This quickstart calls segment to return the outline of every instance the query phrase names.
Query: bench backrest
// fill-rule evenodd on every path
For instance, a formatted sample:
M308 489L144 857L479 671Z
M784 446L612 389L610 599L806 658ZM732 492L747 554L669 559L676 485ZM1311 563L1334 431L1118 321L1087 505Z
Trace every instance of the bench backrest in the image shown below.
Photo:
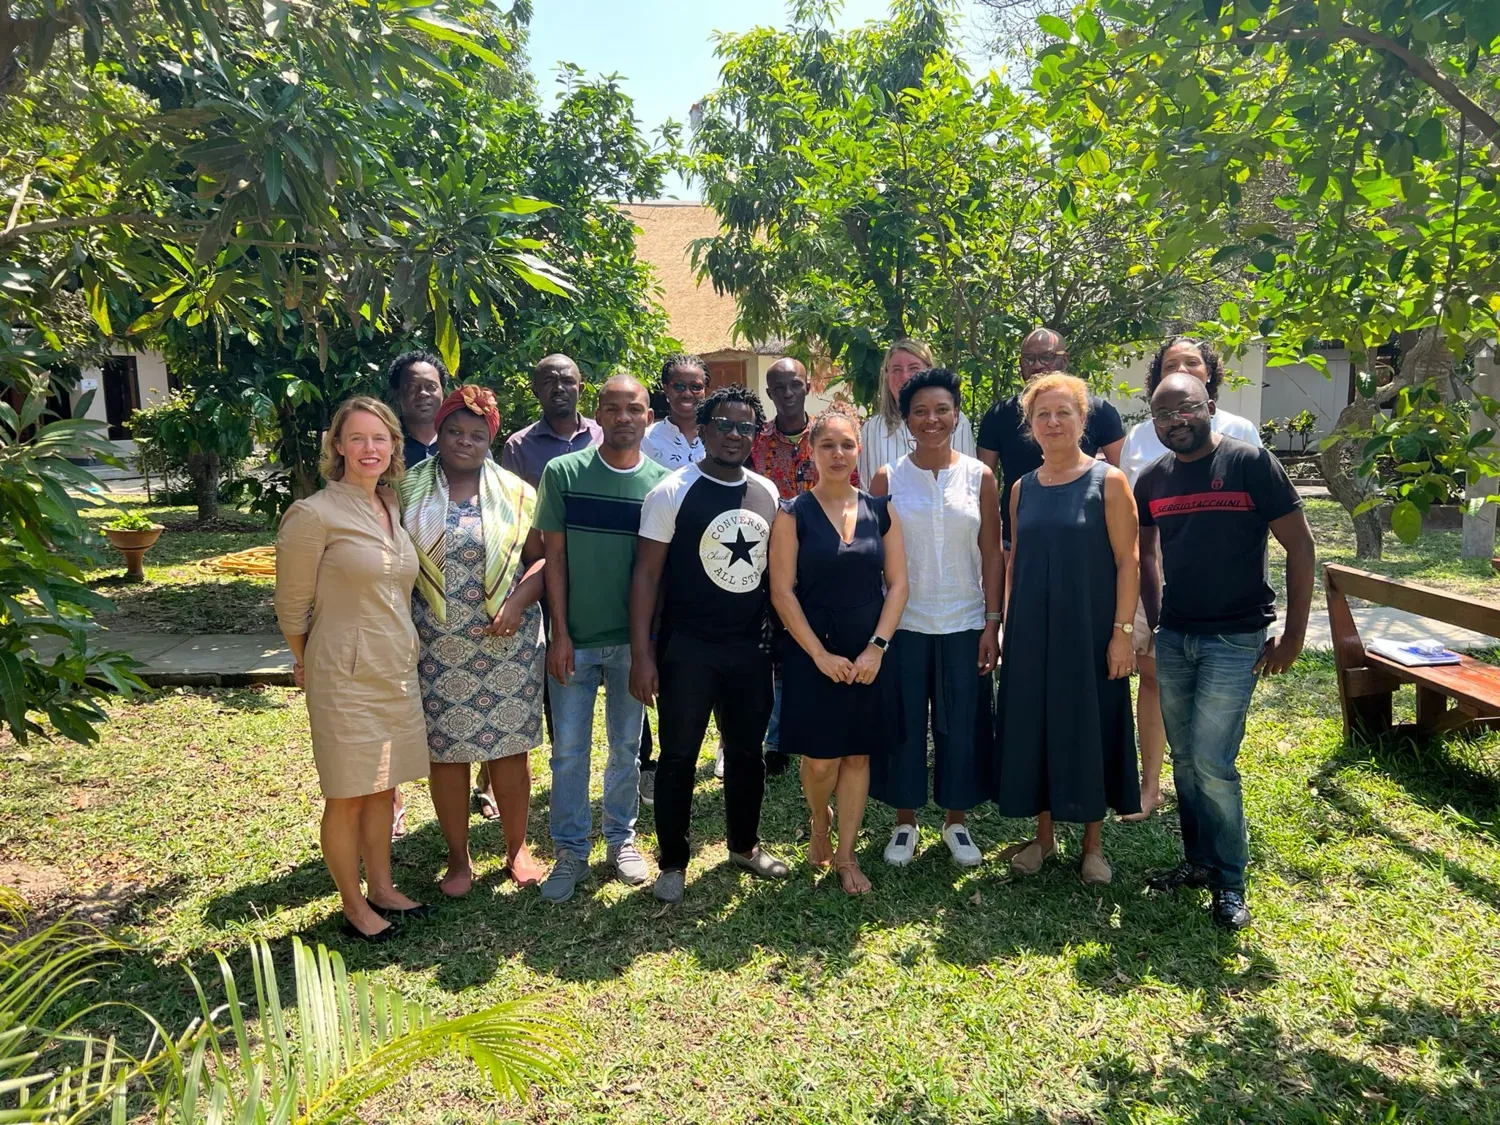
M1388 606L1451 625L1500 638L1500 606L1425 586L1392 579L1354 568L1331 563L1325 565L1325 584L1328 591Z

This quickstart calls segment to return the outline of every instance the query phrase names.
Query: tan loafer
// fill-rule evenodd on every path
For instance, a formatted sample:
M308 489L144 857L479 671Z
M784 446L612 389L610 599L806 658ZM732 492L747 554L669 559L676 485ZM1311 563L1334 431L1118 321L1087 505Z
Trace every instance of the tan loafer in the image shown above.
M1044 848L1040 841L1033 839L1024 845L1010 857L1011 869L1015 874L1025 876L1033 875L1040 871L1046 860L1056 855L1055 842Z
M1101 853L1089 852L1084 855L1081 867L1081 874L1082 882L1086 885L1108 885L1112 880L1112 868L1108 862Z

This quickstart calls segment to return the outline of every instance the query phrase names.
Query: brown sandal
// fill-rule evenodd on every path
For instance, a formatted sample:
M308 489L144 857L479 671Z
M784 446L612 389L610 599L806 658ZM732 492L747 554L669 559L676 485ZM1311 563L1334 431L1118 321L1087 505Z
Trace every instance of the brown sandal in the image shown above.
M835 859L834 864L835 869L839 876L841 885L847 895L853 896L870 893L873 888L855 860L839 860ZM851 871L864 878L867 886L859 890L850 890L848 886L844 881L844 874Z
M833 829L833 809L830 805L827 810L828 814L828 829L820 833L810 822L809 830L811 844L815 845L820 841L827 846L831 858L833 850L831 836ZM827 868L832 861L820 862L809 859L813 866Z

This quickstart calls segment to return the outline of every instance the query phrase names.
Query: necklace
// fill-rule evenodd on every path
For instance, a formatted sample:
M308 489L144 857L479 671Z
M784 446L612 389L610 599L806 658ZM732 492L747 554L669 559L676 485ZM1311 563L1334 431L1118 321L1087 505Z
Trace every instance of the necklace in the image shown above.
M1060 478L1069 474L1079 467L1079 463L1075 462L1069 469L1062 471L1054 471L1049 474L1048 467L1045 463L1037 470L1040 483L1049 486L1060 483Z

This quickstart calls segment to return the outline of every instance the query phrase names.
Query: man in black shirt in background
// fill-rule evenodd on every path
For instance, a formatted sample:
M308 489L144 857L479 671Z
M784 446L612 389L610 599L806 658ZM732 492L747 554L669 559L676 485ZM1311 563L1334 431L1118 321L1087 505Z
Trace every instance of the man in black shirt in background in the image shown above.
M775 484L745 468L764 419L757 395L743 386L728 386L711 394L700 406L696 423L706 451L702 461L678 469L650 491L643 506L630 604L633 694L648 706L657 704L660 747L655 806L660 871L653 893L662 902L680 902L684 892L695 767L711 713L717 716L724 750L724 801L730 862L760 877L787 878L788 866L759 847L758 833L765 775L762 745L772 707L772 673L767 634L769 595L766 576L770 530L781 498ZM659 641L653 644L650 627L662 592Z
M978 459L994 471L1001 486L1000 498L1003 542L1008 553L1011 535L1009 498L1014 484L1043 463L1040 448L1031 437L1020 408L1019 393L994 403L982 418L976 443ZM1085 420L1081 448L1089 456L1101 455L1110 465L1118 465L1125 432L1118 411L1101 396L1089 394L1089 414ZM1053 329L1038 327L1022 341L1019 367L1025 384L1047 373L1068 371L1069 358L1065 339Z
M1155 433L1169 452L1142 471L1134 490L1139 513L1143 600L1148 624L1156 631L1156 657L1162 711L1173 762L1185 856L1178 868L1151 878L1151 888L1209 887L1215 923L1237 931L1251 922L1244 895L1248 842L1237 756L1245 729L1245 718L1258 675L1285 673L1303 648L1313 585L1314 545L1299 496L1273 453L1212 431L1211 419L1216 406L1200 380L1183 374L1163 378L1150 400ZM1275 621L1275 596L1266 579L1268 531L1286 548L1287 620L1282 636L1267 638L1267 627Z

